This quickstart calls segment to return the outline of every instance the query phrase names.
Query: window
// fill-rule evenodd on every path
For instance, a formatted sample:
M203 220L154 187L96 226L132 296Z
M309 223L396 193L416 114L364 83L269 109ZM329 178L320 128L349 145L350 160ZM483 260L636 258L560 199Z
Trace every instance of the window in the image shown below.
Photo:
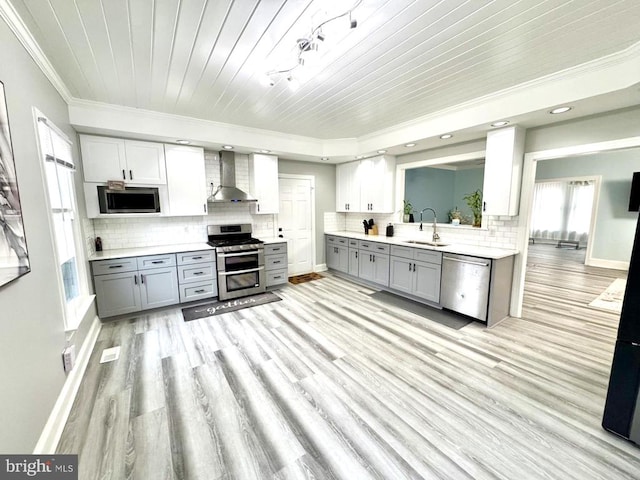
M65 308L65 330L71 330L76 329L84 314L81 310L81 306L85 297L85 289L80 280L79 244L80 232L77 217L77 205L75 195L74 182L75 166L72 156L71 143L46 117L36 110L39 143L48 194L48 204L53 227L53 239L62 287L62 296Z
M530 237L540 239L563 240L586 240L589 235L595 188L595 180L563 180L536 182L534 189L534 199Z

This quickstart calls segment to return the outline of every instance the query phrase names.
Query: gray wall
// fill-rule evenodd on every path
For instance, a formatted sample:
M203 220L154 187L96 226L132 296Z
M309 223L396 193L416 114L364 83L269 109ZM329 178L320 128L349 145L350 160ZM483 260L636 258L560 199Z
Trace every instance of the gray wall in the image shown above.
M635 137L640 134L640 108L628 108L621 110L615 111L600 115L596 115L576 120L559 123L548 126L529 129L526 131L525 152L532 152L577 145L587 144L626 138Z
M61 352L65 345L62 304L59 295L59 284L50 233L50 223L46 205L43 177L37 148L32 106L37 107L73 139L75 135L69 126L67 106L22 47L4 22L0 21L0 80L4 82L7 98L10 126L27 243L32 271L19 279L0 288L0 347L2 358L0 365L0 384L2 388L0 399L1 424L0 453L27 453L33 450L65 380L61 362Z
M541 161L537 163L536 180L599 175L602 179L593 242L593 248L592 257L600 259L628 262L630 258L638 213L628 212L628 206L632 175L634 171L640 171L640 149L616 151L569 158Z
M316 226L316 257L315 261L316 265L325 264L324 225L324 212L336 212L336 170L335 165L279 159L278 166L279 173L302 175L310 175L315 177L315 204Z

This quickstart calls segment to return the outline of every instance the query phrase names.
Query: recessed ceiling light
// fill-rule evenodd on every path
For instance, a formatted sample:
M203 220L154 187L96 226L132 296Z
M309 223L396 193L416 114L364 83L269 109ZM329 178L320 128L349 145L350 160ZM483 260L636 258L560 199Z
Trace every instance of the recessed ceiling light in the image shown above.
M271 153L271 151L269 150L264 149L260 150L260 153Z
M233 146L229 145L223 145L222 148L226 150L230 150L234 148Z
M449 139L453 137L453 135L451 134L444 134L439 137L441 139Z
M499 121L497 122L493 123L492 122L491 127L500 127L505 126L509 124L509 121Z
M183 145L186 145L190 143L190 141L182 139L178 139L177 141L176 139L176 143Z
M416 143L408 143L403 146L407 147L412 147L416 146Z
M321 157L321 161L327 161L330 159L327 157Z
M552 114L559 114L567 112L571 110L572 108L573 107L565 106L561 106L563 107L558 107L553 109L548 113Z
M383 154L387 152L387 150L381 149L382 150L377 150L378 155L379 154Z

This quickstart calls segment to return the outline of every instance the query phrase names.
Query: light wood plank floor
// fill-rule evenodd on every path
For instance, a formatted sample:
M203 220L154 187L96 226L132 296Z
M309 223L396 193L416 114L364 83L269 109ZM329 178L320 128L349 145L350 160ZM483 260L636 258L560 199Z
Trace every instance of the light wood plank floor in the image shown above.
M637 479L640 475L640 449L604 431L600 425L618 317L586 306L621 272L596 269L554 258L555 252L532 249L527 276L524 319L508 319L489 331L476 322L457 331L369 299L370 290L329 274L324 279L280 289L282 301L185 324L178 308L140 315L104 325L59 446L59 453L80 453L80 479L370 479ZM122 357L114 363L98 364L102 349L120 344Z

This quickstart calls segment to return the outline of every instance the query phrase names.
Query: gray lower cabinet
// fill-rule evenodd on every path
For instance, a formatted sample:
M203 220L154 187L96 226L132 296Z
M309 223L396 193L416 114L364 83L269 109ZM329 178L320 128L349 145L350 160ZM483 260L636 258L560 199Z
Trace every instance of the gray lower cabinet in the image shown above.
M162 307L179 303L179 295L176 271L176 266L171 267L146 269L139 271L140 283L141 310Z
M440 265L412 260L401 257L391 256L390 265L390 278L389 287L396 290L436 303L440 301Z
M355 239L348 239L348 273L354 276L358 276L359 272L359 241Z
M391 246L390 277L389 287L400 292L406 293L434 303L439 303L440 295L442 253L403 246Z
M265 263L266 285L268 287L277 287L275 286L286 284L288 280L288 266L287 241L266 244L264 248Z
M178 303L179 299L176 269L176 254L169 254L106 260L91 262L99 316L104 318Z
M389 244L383 244L367 241L360 241L359 244L358 274L359 278L387 287L389 286L389 269L390 265L389 248Z
M100 275L94 276L94 285L96 294L98 311L99 316L103 318L135 312L141 310L141 301L139 291L137 269L135 272L117 273Z
M206 299L214 297L218 295L216 261L215 250L202 250L204 251L184 252L176 254L177 258L177 264L179 299L180 303Z
M343 237L339 237L327 236L326 257L327 268L336 270L345 273L349 273L349 249L347 245L347 239Z

